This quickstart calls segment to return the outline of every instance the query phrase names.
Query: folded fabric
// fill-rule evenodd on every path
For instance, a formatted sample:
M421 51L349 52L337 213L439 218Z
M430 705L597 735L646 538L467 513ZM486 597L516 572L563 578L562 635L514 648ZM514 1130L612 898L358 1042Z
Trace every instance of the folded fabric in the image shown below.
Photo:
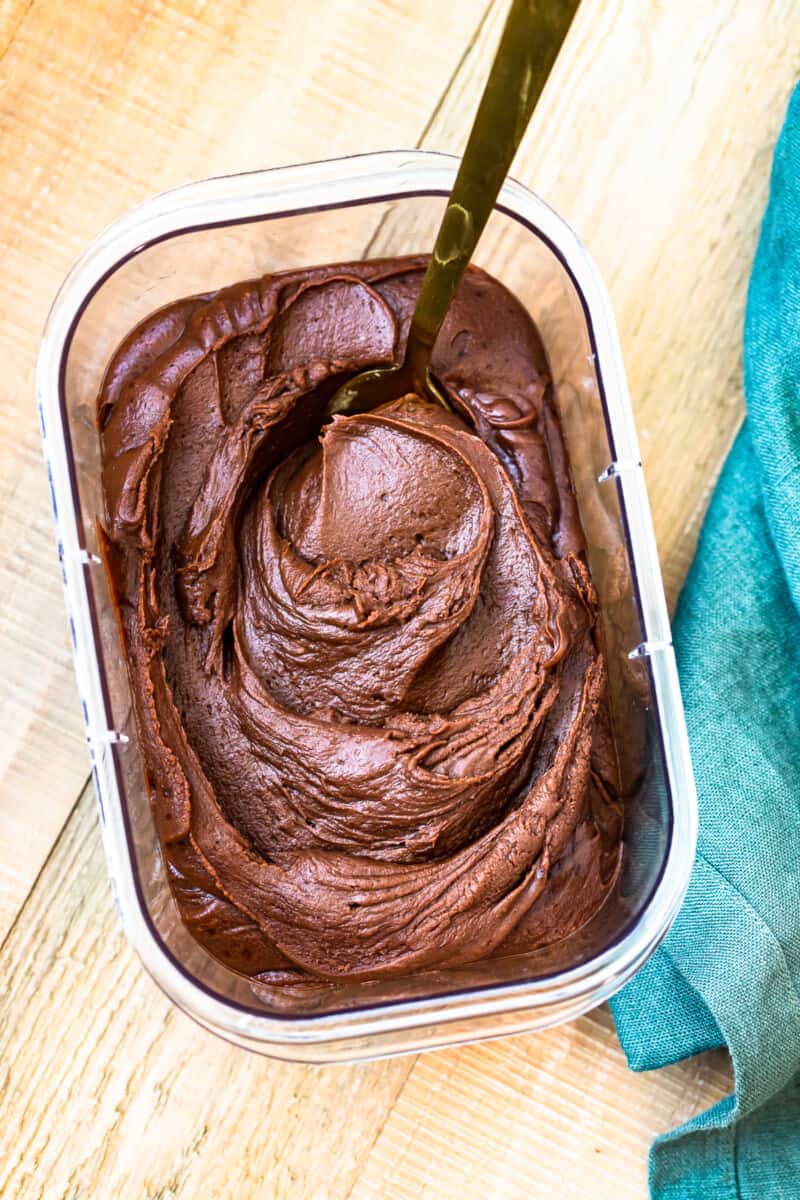
M700 827L697 858L686 901L662 948L611 1004L630 1067L643 1071L679 1060L706 1048L727 1044L734 1065L735 1093L682 1127L655 1140L650 1156L650 1188L654 1200L796 1200L800 1197L800 86L794 93L775 155L770 198L750 283L744 333L744 373L747 417L718 482L674 623L674 636L699 797Z

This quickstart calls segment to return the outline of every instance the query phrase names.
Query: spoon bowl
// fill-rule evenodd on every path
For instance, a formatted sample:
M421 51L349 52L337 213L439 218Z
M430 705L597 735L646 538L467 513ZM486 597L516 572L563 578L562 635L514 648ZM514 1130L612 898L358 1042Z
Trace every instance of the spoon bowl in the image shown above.
M371 368L361 372L339 387L326 407L326 420L338 415L353 415L367 412L411 392L448 410L452 407L442 387L428 369L419 377L411 368L406 358L403 362Z

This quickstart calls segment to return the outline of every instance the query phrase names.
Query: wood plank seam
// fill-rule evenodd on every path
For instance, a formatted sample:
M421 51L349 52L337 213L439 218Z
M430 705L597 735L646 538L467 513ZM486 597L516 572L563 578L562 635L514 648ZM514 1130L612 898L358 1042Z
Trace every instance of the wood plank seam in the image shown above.
M83 782L58 832L46 857L42 863L32 882L24 899L11 923L0 940L0 962L7 943L14 933L35 890L49 870L50 865L57 852L59 844L80 804L81 800L87 789L91 788L97 818L99 822L98 804L91 772L89 772Z
M0 46L0 64L13 43L34 4L36 0L27 0L22 11L16 13L12 10L10 14L2 13L2 27L0 27L0 35L2 39ZM3 0L3 5L7 4L10 0Z
M454 70L451 74L439 98L415 143L415 148L420 149L425 147L425 143L445 108L447 99L454 83L461 72L466 70L469 58L480 42L490 17L500 0L490 0L485 9ZM384 229L390 215L387 211L379 220L364 249L363 255L365 259L370 257L374 247Z
M454 83L462 71L466 72L468 60L482 39L491 15L503 0L490 0L485 9L462 53L455 68L448 79L439 98L426 122L416 143L416 147L422 147L425 141L443 110ZM476 88L476 108L479 93Z
M342 1196L340 1200L351 1200L361 1182L364 1170L376 1148L389 1118L394 1112L408 1085L421 1055L407 1055L406 1057L410 1064L409 1070L400 1087L387 1107L382 1119L376 1126L374 1133L362 1157L362 1170L354 1178L347 1192Z

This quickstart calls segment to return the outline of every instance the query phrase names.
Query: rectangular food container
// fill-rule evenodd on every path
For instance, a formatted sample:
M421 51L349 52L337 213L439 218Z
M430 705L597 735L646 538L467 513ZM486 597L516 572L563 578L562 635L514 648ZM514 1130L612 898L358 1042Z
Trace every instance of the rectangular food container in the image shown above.
M315 1062L356 1060L538 1029L568 1020L607 998L639 968L664 936L682 901L693 862L696 832L696 798L661 576L619 345L607 294L586 252L566 223L529 190L510 180L504 185L475 260L506 284L528 308L545 341L603 616L614 724L628 798L623 873L615 892L588 925L558 945L538 952L375 982L340 983L315 999L268 1002L256 996L249 982L208 955L184 928L172 898L146 792L126 672L98 545L97 526L103 515L95 402L104 369L120 340L145 316L170 301L268 272L322 263L425 251L432 243L459 161L450 156L413 151L381 153L201 181L158 196L121 218L90 246L63 284L47 321L38 366L37 391L72 641L112 888L124 929L149 973L175 1003L205 1027L245 1047L281 1058Z

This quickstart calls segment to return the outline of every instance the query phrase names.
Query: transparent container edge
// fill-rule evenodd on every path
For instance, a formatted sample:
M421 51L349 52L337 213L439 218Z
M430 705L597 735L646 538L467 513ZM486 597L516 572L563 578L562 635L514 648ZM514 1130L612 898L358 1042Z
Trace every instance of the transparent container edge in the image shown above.
M648 659L657 702L664 755L673 799L673 831L666 862L656 890L634 927L610 949L556 978L501 985L474 993L376 1006L370 1011L289 1019L251 1013L216 998L177 968L153 934L135 888L113 761L118 734L109 727L84 574L95 566L80 540L60 398L61 373L72 330L90 296L121 261L145 246L192 229L429 192L447 195L460 161L454 156L416 150L389 151L208 179L163 192L115 221L89 246L62 284L46 322L37 368L36 391L75 664L113 894L125 931L148 972L177 1006L207 1028L232 1041L280 1057L310 1061L339 1061L381 1055L381 1038L395 1036L389 1054L472 1039L467 1028L448 1036L447 1028L492 1014L513 1013L520 1019L501 1034L542 1028L571 1019L606 999L632 976L660 942L678 911L690 879L697 831L696 796L681 698L657 551L617 332L606 290L594 265L574 232L547 204L521 184L508 179L496 206L529 226L555 248L582 297L601 370L614 457L610 474L618 477L637 582L645 640L640 650ZM432 1024L443 1028L431 1042L415 1036ZM348 1044L373 1038L372 1047L350 1054Z

